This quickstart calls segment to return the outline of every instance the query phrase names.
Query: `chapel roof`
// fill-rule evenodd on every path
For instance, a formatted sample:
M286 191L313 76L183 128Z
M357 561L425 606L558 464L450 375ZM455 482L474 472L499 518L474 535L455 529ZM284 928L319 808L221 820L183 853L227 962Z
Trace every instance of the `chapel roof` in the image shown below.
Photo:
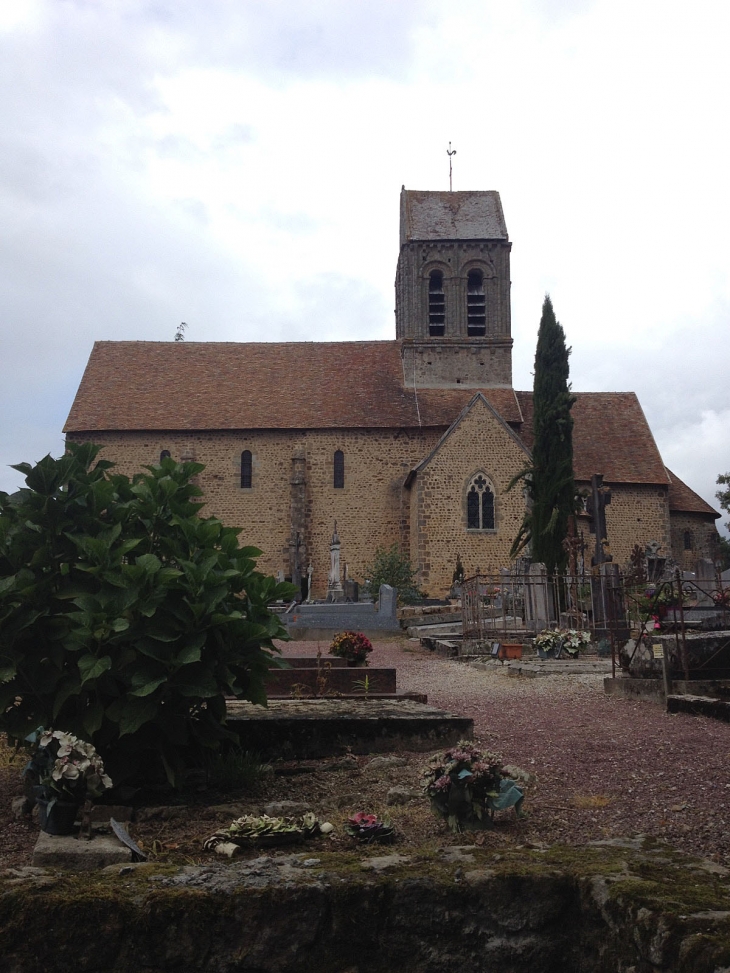
M474 394L475 389L404 389L400 341L248 343L228 342L168 342L96 341L63 431L82 432L121 430L288 429L345 428L448 427ZM482 392L507 423L520 423L522 416L513 389L489 387Z
M400 245L413 240L508 240L508 235L499 193L495 191L440 192L407 190L401 190Z
M670 479L670 483L668 495L670 511L678 513L697 513L706 514L715 518L720 518L720 513L704 500L681 480L674 472L667 470Z
M603 474L606 483L668 484L669 478L656 444L636 394L632 392L575 393L576 401L572 408L573 424L574 476L577 482L589 482L593 474ZM516 392L525 421L520 434L527 446L532 449L533 398L532 392Z

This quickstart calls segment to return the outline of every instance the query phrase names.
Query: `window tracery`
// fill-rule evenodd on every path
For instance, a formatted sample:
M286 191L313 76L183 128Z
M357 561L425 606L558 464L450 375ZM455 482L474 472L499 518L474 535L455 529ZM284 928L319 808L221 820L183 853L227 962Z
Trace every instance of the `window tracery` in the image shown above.
M486 475L480 472L474 475L470 481L467 490L467 528L471 530L495 530L495 495L491 484Z

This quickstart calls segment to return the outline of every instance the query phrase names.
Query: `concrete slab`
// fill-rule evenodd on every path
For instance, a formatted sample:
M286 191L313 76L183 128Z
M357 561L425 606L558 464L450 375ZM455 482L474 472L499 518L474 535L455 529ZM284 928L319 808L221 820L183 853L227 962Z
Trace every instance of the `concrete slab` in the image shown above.
M397 749L428 751L450 745L473 733L473 721L409 700L376 700L311 699L307 700L271 700L266 708L242 701L227 701L229 727L240 734L247 748L266 757L278 756L290 759L311 759L348 752L359 753L386 752Z
M668 695L667 700L667 711L671 713L687 713L693 715L702 715L730 723L730 701L715 698L692 695Z
M67 869L75 871L95 871L110 865L126 864L132 861L132 852L114 835L103 835L97 834L90 840L79 839L76 835L66 836L49 835L41 830L33 852L32 861L33 866L50 869Z

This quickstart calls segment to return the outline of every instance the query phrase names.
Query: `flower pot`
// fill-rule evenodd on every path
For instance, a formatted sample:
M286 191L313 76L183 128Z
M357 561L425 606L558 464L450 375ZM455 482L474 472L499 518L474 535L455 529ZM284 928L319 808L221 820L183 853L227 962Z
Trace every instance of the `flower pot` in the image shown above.
M499 658L503 660L513 659L518 660L522 658L522 643L502 643L500 646Z
M42 831L54 835L68 835L73 833L74 825L79 809L79 804L61 801L50 802L42 798L36 798L39 812L39 824Z

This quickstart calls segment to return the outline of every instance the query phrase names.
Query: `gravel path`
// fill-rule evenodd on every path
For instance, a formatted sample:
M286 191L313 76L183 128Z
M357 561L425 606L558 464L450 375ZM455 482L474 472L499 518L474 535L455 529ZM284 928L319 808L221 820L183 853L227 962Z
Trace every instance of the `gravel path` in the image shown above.
M514 678L495 671L484 671L422 651L418 642L398 639L374 643L370 666L396 666L399 691L415 690L428 693L429 704L473 718L477 740L501 754L505 762L516 764L537 777L528 799L530 816L527 839L546 842L569 841L578 843L608 836L651 834L690 852L730 864L730 724L683 714L668 715L658 703L605 696L601 676ZM294 642L283 647L285 655L316 655L317 643Z

